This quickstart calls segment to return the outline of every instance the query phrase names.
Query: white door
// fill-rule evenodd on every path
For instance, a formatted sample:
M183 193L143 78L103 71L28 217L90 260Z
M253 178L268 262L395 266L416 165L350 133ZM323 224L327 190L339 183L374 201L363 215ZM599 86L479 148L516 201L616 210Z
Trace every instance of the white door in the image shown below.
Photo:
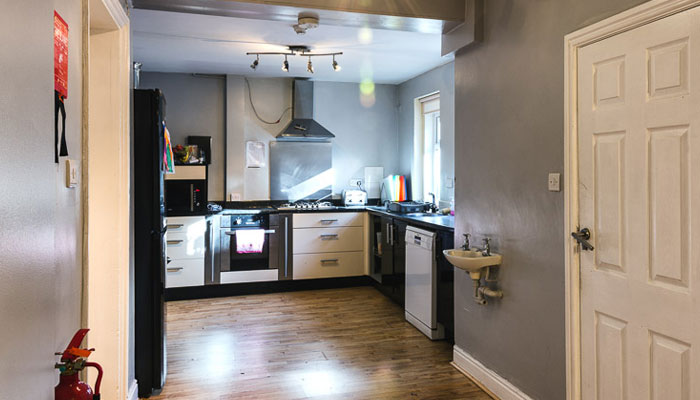
M581 366L583 399L619 399L642 400L700 399L700 295L700 105L700 10L691 9L582 48L578 53L579 199L580 226L590 228L593 251L581 251Z

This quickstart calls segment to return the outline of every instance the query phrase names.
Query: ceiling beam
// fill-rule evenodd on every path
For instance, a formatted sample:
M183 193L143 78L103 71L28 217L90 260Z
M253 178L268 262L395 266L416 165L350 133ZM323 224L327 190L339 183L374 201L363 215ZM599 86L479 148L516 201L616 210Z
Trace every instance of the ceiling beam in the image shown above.
M319 15L322 24L327 25L408 31L438 34L451 30L463 23L466 9L465 0L385 0L379 1L361 0L340 0L336 1L312 0L245 0L241 1L223 0L131 0L134 8L199 14L286 22L290 24L296 23L299 13L311 11Z
M311 9L347 12L378 15L449 21L462 21L465 14L465 0L459 0L383 0L379 1L357 0L342 0L336 1L316 0L237 0L234 2L245 3L250 3Z

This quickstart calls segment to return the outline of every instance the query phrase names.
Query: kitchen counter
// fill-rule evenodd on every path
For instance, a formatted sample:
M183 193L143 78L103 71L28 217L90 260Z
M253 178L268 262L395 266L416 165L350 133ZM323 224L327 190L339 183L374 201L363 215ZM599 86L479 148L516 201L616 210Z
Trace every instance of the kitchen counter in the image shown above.
M375 215L387 216L404 221L413 225L429 229L437 229L441 230L454 231L454 216L448 215L433 215L425 213L418 213L404 214L388 211L385 207L377 206L354 206L348 207L342 206L338 206L331 209L313 210L278 210L268 204L261 203L254 206L246 206L235 204L226 204L224 210L217 212L204 212L195 215L223 215L246 214L253 214L266 213L270 214L281 213L326 213L349 212L369 212ZM168 216L177 216L169 214Z
M385 207L369 206L364 208L369 212L376 215L389 216L393 218L402 220L417 227L426 227L430 229L436 229L454 231L454 223L455 217L450 215L433 215L422 213L402 214L388 211Z

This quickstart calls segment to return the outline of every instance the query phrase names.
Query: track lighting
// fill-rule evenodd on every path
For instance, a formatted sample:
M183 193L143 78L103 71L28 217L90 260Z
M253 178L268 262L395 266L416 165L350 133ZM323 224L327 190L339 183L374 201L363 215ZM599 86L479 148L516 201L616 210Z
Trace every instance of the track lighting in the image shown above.
M285 55L285 57L284 61L282 65L282 70L286 72L289 72L289 64L287 59L287 55Z
M308 57L307 67L307 71L313 74L315 71L312 61L312 57L323 57L332 56L332 68L336 71L340 71L341 67L336 60L335 56L344 54L342 52L324 53L312 53L309 47L305 46L288 46L286 52L248 52L247 55L255 55L256 58L250 66L254 71L258 67L261 54L266 56L268 55L275 56L284 55L284 60L281 69L286 72L289 72L289 67L288 56L304 56Z

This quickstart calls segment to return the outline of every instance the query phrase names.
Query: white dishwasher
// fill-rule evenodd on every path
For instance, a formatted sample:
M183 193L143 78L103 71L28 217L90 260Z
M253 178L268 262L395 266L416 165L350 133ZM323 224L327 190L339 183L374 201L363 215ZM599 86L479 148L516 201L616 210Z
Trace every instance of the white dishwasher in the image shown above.
M435 249L435 233L408 226L406 232L405 315L406 320L431 339L435 340L444 338L444 327L437 323L437 279Z

